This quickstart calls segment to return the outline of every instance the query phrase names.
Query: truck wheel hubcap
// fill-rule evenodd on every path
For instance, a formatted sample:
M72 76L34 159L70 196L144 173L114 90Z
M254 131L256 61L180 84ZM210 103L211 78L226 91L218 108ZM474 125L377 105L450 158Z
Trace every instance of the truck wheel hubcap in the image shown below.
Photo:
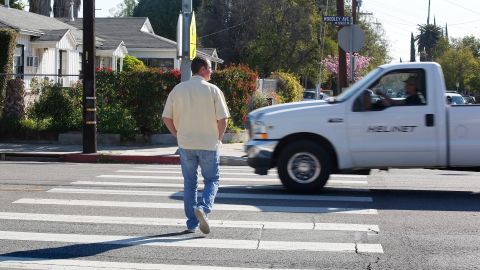
M319 160L313 154L305 152L301 152L303 153L298 153L294 155L289 159L287 169L289 175L291 179L298 183L302 184L306 184L314 182L320 174L321 170L321 166Z

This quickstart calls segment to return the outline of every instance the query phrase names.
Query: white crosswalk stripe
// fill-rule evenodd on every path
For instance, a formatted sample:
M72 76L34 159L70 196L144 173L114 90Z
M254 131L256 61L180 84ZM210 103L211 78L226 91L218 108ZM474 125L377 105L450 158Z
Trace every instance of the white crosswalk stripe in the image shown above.
M12 220L35 221L57 222L76 223L109 224L123 224L153 226L185 226L185 219L161 218L129 217L107 216L95 216L73 215L49 214L26 213L8 212L0 212L0 220ZM209 220L210 227L227 228L240 228L263 229L301 230L332 231L376 232L378 233L380 230L378 225L355 224L341 223L321 223L313 222L309 223L293 222L250 221L220 220Z
M101 175L97 178L123 179L141 179L164 180L183 180L183 177L179 176L178 177L172 176L163 176L141 175ZM252 179L246 178L234 178L222 177L220 181L225 181L248 182L258 182L273 183L277 183L281 180L278 179L266 178L261 179L257 178ZM368 183L367 181L355 180L329 180L328 183L333 184L340 184L361 185L367 185Z
M377 215L377 209L353 208L325 207L306 207L284 206L271 206L267 205L263 206L259 205L231 204L221 204L219 203L215 205L215 211L236 211L259 212L299 213L330 213L349 214L372 215ZM82 206L130 208L141 208L164 209L183 209L183 203L166 203L126 201L82 200L43 199L39 199L23 198L12 203L19 204L46 205Z
M106 186L129 187L150 187L173 188L182 188L185 186L182 184L171 183L155 182L125 182L121 181L117 182L113 181L76 181L71 183L72 185L81 186ZM281 184L273 185L251 185L245 184L241 185L235 184L226 184L220 183L220 189L225 188L257 190L283 190L285 189ZM355 192L369 192L369 189L351 188L343 189L344 191ZM342 191L343 188L336 188L336 190ZM199 186L203 186L203 182L199 182ZM327 183L326 187L334 187Z
M272 200L283 200L290 201L294 200L313 201L335 201L358 202L371 202L374 200L370 197L364 196L337 196L331 195L327 196L311 195L292 195L270 194L258 194L236 193L224 193L218 192L215 198L245 199ZM184 192L158 191L132 190L91 189L54 188L47 191L47 192L52 193L84 194L114 195L143 196L152 196L175 197L184 197ZM198 196L201 196L202 192L199 192Z
M256 268L234 267L223 267L192 265L153 264L139 263L108 262L104 261L92 261L68 259L54 259L15 257L10 257L0 256L0 268L9 269L20 269L43 270L108 270L112 269L127 270L192 270L193 268L196 270L269 270L275 270L275 268ZM294 269L287 269L283 268L280 270L296 270Z
M157 237L135 236L111 235L62 234L58 233L42 233L28 232L0 231L0 239L6 240L29 241L51 242L72 243L95 244L122 245L179 247L193 247L204 248L227 249L264 250L313 251L348 252L371 253L383 253L382 245L376 244L337 243L319 242L294 242L274 241L252 240L221 239L199 238L193 238L190 236L176 237Z

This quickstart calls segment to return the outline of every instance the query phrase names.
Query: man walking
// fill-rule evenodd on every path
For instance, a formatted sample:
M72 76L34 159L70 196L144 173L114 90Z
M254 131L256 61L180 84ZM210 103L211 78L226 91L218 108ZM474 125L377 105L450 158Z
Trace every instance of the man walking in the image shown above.
M211 77L212 71L210 61L197 56L191 63L192 77L189 81L178 84L169 95L162 116L165 124L171 133L177 137L179 148L182 172L184 179L184 208L187 219L187 232L195 232L198 227L202 233L206 234L210 232L207 216L212 210L219 183L219 148L226 129L228 119L230 115L222 91L216 86L208 82ZM198 178L197 171L199 165L204 179L204 188L201 201L197 204L197 182Z

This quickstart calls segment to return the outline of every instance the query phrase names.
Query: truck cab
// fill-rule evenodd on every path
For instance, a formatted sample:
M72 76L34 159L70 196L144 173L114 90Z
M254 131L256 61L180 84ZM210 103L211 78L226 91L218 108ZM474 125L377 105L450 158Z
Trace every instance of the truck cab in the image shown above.
M291 191L303 193L313 192L322 188L327 182L332 173L363 171L371 169L406 168L459 168L476 170L480 165L480 107L448 105L445 99L445 84L441 67L435 63L406 63L385 65L375 69L340 95L325 102L316 101L272 106L257 110L249 114L250 138L246 145L249 165L253 167L258 174L266 174L269 169L276 167L281 181Z

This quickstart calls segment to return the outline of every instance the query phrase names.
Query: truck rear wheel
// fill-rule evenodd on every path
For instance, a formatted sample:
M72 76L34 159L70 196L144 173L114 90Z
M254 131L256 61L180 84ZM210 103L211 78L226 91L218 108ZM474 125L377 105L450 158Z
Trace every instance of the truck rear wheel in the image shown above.
M327 182L332 171L332 164L328 152L320 145L310 141L299 141L288 145L281 151L277 164L279 177L284 186L289 190L296 193L311 193L319 191Z

